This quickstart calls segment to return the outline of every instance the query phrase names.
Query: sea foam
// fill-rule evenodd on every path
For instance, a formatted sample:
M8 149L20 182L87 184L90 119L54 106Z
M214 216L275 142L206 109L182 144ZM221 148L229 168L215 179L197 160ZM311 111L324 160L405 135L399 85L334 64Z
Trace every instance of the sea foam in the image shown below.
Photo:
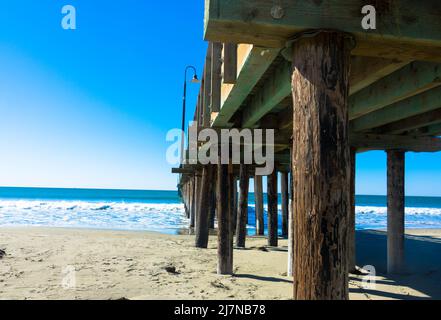
M129 230L141 230L156 231L168 233L174 233L178 230L188 226L188 222L183 213L184 209L183 204L165 204L109 202L66 201L7 200L0 200L0 226L6 227L17 226L33 226L56 227L85 228Z

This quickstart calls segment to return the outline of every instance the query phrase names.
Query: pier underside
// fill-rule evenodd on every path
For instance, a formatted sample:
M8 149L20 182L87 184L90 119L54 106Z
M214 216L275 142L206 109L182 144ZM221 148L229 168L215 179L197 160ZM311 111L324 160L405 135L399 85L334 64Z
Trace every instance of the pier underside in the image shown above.
M282 195L288 187L293 200L290 209L292 250L290 263L294 274L294 297L298 299L347 299L348 272L354 270L354 209L355 153L377 150L388 151L389 239L388 256L391 262L389 272L403 272L404 210L404 160L406 152L441 152L441 26L441 3L436 0L415 1L411 0L371 1L377 10L377 30L365 30L361 27L362 9L370 1L332 0L315 1L229 0L205 0L205 38L209 44L201 89L194 119L199 131L204 128L275 129L275 171L292 174L292 188L283 182ZM211 207L219 219L219 273L231 273L233 237L234 231L243 233L244 203L240 207L238 220L233 187L237 178L241 177L241 185L248 186L243 180L254 176L256 165L234 165L220 166L215 170L199 164L193 164L188 160L173 172L181 174L181 188L188 215L199 217L204 225L197 227L198 244L206 243L199 235L206 237L209 219L202 219L200 215L208 215ZM270 218L277 210L277 174L268 178L268 206ZM274 233L273 220L269 227L269 245L277 245L277 237ZM217 196L194 202L194 196L206 197L207 191ZM210 176L217 176L217 188L209 187ZM240 245L244 246L245 240L239 235Z

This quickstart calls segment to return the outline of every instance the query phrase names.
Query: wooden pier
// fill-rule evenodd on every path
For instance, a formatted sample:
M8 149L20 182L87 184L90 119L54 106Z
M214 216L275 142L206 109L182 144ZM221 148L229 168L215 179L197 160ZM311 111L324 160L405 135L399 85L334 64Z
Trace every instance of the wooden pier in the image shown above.
M355 153L384 149L388 156L388 272L394 273L404 272L404 208L405 152L441 152L441 77L441 3L437 0L395 0L373 1L333 0L311 1L237 0L205 0L205 39L209 44L194 120L198 131L204 128L227 129L261 128L275 130L275 170L268 178L268 246L277 246L279 236L289 236L290 250L289 268L293 275L293 295L295 299L348 299L348 276L355 268ZM255 175L256 164L201 165L186 157L185 163L172 172L181 174L180 187L187 214L195 228L197 247L207 248L209 228L213 226L213 212L216 216L218 235L218 274L233 274L233 246L246 247L246 231L249 179L254 176L255 186L257 235L263 235L263 197L262 178ZM376 29L363 30L361 23L363 18L362 7L371 3L376 9ZM279 172L281 181L283 235L278 235L278 186Z

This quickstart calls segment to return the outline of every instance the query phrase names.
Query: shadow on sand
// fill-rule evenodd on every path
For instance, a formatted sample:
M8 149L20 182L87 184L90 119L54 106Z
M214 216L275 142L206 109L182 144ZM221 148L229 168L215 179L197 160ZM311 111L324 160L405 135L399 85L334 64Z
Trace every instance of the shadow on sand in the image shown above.
M387 233L380 231L358 231L356 236L357 244L357 265L364 266L370 265L375 267L378 275L384 278L384 280L377 281L378 287L386 285L397 285L411 288L433 299L441 299L441 239L428 236L414 236L410 235L406 236L405 245L405 256L406 272L402 275L387 275ZM367 293L386 298L399 299L419 299L416 297L405 293L401 294L388 293L378 290L351 289L351 293ZM360 284L360 278L352 275L351 280Z

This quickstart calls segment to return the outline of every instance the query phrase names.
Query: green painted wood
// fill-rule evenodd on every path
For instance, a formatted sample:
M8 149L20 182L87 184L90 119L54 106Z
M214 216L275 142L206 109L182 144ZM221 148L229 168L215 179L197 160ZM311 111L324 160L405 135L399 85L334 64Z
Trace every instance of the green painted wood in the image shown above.
M441 135L441 122L416 130L415 134L426 136L437 136Z
M251 43L264 46L283 47L287 39L299 32L310 29L335 29L350 33L356 36L360 55L378 56L396 58L400 55L415 56L416 60L423 60L429 56L439 56L439 48L441 48L441 2L437 0L425 0L424 2L412 0L394 0L382 1L376 6L377 12L377 30L364 30L361 26L362 15L361 11L363 6L372 3L360 0L281 1L267 0L205 0L205 39L212 41L229 41L239 43Z
M351 130L358 132L371 129L414 116L431 111L436 109L441 108L441 85L440 87L435 88L385 107L377 111L368 114L356 119L351 122ZM353 112L351 109L350 116L353 116Z
M349 118L353 120L404 99L403 105L391 106L391 110L398 110L407 105L414 105L407 107L409 114L413 115L436 109L430 102L438 100L435 92L407 101L405 99L441 85L441 64L429 62L413 62L352 95L349 100ZM273 75L267 79L258 92L243 111L243 127L253 127L265 115L291 94L290 79L289 75L291 66L287 61L278 67ZM381 116L367 116L355 124L354 130L358 132L393 121L386 118L389 112L391 117L406 116L405 112L381 111ZM386 121L377 125L377 121ZM358 73L358 68L352 71ZM429 102L426 97L430 97Z
M280 51L279 49L271 49L259 47L254 47L246 59L244 64L239 74L235 85L227 98L221 107L221 112L215 120L212 126L220 127L229 126L228 122L234 114L239 108L265 72L277 56Z
M284 61L275 71L272 77L266 80L262 87L252 98L247 107L243 110L242 121L242 126L245 128L253 127L260 119L268 113L291 93L291 89L290 62Z
M223 62L222 66L223 82L230 84L235 84L237 79L237 44L231 43L224 43L223 48Z
M401 69L385 77L364 89L351 96L349 102L350 120L357 118L380 109L388 105L435 87L441 85L441 65L437 63L425 62L413 62ZM360 127L357 130L367 129L367 127Z
M397 135L362 134L351 133L349 137L351 146L360 150L366 151L369 150L384 150L399 149L407 151L420 152L437 152L441 151L441 138L429 137Z
M414 129L418 129L418 128L430 126L430 125L439 123L441 120L441 108L436 110L428 112L411 117L398 121L397 121L375 129L375 133L396 134L401 134L405 133ZM441 106L441 100L440 103Z

